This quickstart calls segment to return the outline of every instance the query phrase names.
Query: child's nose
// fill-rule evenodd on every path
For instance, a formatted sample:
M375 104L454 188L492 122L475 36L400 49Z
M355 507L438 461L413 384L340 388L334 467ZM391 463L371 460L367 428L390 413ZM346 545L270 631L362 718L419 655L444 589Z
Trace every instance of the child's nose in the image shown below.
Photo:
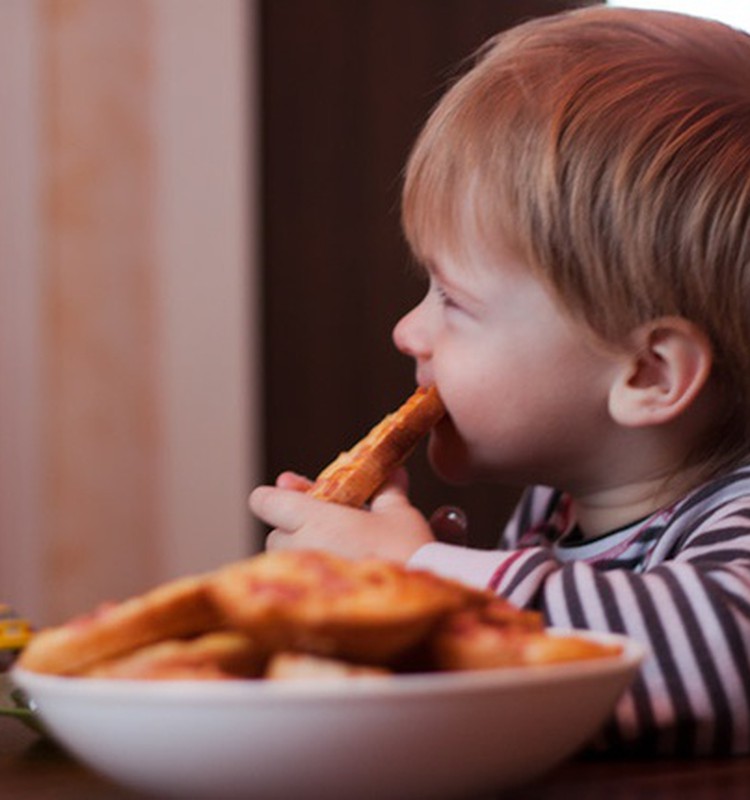
M394 327L392 336L395 345L400 352L415 359L427 357L429 353L428 340L425 324L421 321L420 304L415 307L398 321Z

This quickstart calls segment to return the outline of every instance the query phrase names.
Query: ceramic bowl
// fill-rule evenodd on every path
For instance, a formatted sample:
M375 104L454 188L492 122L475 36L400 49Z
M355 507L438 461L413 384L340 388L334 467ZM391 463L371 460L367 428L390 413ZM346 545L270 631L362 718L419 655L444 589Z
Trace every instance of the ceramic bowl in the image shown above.
M536 778L579 750L611 714L617 699L635 676L644 651L634 641L610 635L585 634L596 640L623 644L621 655L588 661L530 668L310 681L129 681L47 676L15 668L11 678L33 701L44 728L74 757L115 782L152 794L185 798L253 798L291 800L304 797L389 799L465 798L505 789Z

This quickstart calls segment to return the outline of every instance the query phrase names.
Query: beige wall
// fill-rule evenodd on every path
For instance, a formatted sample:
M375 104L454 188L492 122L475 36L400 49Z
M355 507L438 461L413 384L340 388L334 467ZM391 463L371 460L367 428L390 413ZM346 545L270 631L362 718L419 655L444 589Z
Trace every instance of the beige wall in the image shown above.
M0 596L40 624L58 621L104 600L125 596L172 576L207 569L255 548L245 497L256 476L256 321L253 183L254 3L230 0L5 0L0 5L0 330Z

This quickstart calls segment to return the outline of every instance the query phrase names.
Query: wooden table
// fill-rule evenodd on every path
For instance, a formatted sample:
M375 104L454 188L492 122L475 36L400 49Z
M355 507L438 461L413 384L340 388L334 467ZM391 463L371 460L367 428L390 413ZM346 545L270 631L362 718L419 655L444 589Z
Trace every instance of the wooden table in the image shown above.
M570 761L539 781L522 789L503 795L503 800L659 800L748 800L750 796L750 757L725 760L701 760L689 762L659 761ZM17 800L145 800L146 796L134 793L105 781L74 761L52 743L38 736L14 720L0 718L0 797Z

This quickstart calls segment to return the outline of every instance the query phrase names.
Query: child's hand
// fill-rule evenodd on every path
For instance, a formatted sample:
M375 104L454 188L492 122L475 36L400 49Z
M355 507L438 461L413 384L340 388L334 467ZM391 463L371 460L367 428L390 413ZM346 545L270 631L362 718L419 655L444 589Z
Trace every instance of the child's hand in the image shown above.
M373 498L369 510L357 509L312 498L305 493L311 484L307 479L287 471L278 477L276 487L260 486L250 494L250 509L262 520L275 528L266 539L266 549L321 549L351 558L376 557L405 562L423 544L435 541L428 522L409 502L406 492L406 476L402 471Z

